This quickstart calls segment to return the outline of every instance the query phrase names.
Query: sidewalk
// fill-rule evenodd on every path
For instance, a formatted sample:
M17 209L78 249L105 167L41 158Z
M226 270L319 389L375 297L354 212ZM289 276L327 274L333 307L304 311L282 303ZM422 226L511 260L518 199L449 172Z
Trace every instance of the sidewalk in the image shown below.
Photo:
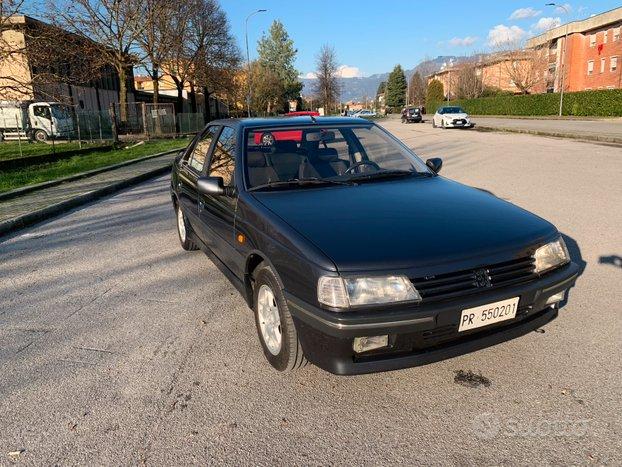
M507 131L540 135L580 139L611 143L622 144L622 119L601 119L597 120L589 119L582 120L572 119L561 119L553 118L549 119L537 118L514 118L473 116L473 120L476 124L475 130Z
M19 229L54 216L73 208L132 185L169 171L176 154L172 153L152 158L87 177L42 189L16 197L0 201L0 237Z

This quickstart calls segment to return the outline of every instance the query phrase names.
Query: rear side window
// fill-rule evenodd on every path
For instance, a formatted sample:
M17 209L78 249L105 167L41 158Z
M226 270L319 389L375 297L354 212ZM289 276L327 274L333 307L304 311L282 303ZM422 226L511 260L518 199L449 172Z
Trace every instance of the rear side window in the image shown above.
M216 143L210 164L209 175L214 176L222 177L225 186L231 186L233 183L233 177L235 166L235 133L232 127L224 127Z
M203 170L209 149L214 138L217 132L218 127L212 126L207 129L195 146L189 160L189 165L194 169L199 172Z

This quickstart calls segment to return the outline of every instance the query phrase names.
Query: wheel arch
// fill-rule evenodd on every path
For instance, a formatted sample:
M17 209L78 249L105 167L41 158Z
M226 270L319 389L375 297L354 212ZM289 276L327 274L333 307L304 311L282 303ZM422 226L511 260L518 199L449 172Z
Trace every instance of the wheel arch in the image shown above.
M260 264L267 263L273 271L279 285L282 289L284 288L283 283L279 275L277 270L265 254L258 250L252 250L247 256L244 271L244 280L245 298L249 307L252 309L254 305L254 295L253 291L254 281L254 274Z

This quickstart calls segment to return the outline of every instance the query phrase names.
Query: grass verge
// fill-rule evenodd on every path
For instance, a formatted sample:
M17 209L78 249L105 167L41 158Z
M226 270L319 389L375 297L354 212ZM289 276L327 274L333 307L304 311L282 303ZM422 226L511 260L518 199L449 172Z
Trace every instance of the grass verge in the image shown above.
M121 148L113 151L92 152L87 155L74 156L69 159L0 172L0 193L24 186L52 180L103 167L161 152L184 147L189 143L187 139L150 141L136 147L125 149Z
M78 142L55 142L54 147L51 144L35 142L22 141L21 146L21 156L20 153L20 144L15 141L5 142L0 143L0 160L8 160L23 157L41 156L53 154L53 152L58 154L68 151L80 150ZM111 143L87 143L83 143L81 148L95 148L107 145Z

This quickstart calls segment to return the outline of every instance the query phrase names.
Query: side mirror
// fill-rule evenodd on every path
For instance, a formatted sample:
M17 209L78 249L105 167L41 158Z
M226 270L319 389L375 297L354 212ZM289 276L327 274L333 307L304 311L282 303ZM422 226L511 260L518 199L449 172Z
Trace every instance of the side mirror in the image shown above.
M426 161L426 165L436 173L439 173L442 167L443 162L441 158L431 158Z
M202 176L197 179L197 188L198 192L205 195L218 196L232 196L235 192L235 188L229 187L224 186L224 182L222 177Z

